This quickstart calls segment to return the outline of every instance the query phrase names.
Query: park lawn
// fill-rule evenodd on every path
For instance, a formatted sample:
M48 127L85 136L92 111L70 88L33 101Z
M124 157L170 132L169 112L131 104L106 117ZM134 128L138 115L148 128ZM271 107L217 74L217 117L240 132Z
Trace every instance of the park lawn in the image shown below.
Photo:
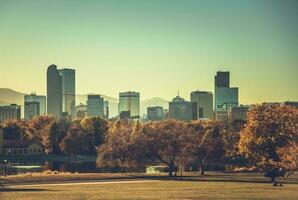
M11 191L0 194L0 199L31 200L49 199L53 200L60 199L66 200L67 199L75 200L88 199L115 199L119 200L138 199L169 199L173 200L188 199L280 199L297 199L298 195L298 186L297 182L291 183L285 183L283 187L273 187L270 183L260 182L258 181L254 182L244 176L236 176L231 180L229 176L227 179L213 175L213 177L209 177L210 180L201 179L171 180L156 180L145 182L135 183L107 183L97 185L91 184L84 185L42 186L38 186L12 187Z

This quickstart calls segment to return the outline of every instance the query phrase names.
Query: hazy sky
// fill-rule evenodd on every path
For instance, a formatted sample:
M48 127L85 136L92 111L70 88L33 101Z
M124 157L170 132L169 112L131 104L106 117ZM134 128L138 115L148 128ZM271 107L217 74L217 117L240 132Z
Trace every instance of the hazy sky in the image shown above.
M117 97L119 91L135 90L141 92L142 99L159 96L170 100L179 90L182 97L189 99L189 93L195 89L214 91L214 76L217 70L231 70L231 85L240 87L240 103L253 103L267 101L298 100L298 1L294 0L179 0L68 0L32 1L0 0L0 87L7 87L24 92L46 93L46 68L51 64L56 64L60 67L76 68L77 93L101 93Z

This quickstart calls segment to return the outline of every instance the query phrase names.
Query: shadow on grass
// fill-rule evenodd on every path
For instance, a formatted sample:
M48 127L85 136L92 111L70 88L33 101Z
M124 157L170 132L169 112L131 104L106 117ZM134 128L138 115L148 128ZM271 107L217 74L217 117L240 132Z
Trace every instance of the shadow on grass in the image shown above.
M226 176L227 177L222 176L216 177L213 175L210 176L208 175L204 176L191 176L175 177L155 176L157 177L143 176L139 176L135 178L137 178L149 180L158 180L162 181L163 180L168 181L172 181L199 182L216 182L239 183L243 183L262 184L272 184L268 178L268 180L264 179L259 179L258 181L258 178L254 179L253 178L241 179L240 177ZM298 184L298 181L294 180L291 181L287 180L279 179L278 181L283 183L286 184Z
M52 190L43 189L29 188L7 188L5 189L0 189L0 192L35 192L50 191L54 191Z

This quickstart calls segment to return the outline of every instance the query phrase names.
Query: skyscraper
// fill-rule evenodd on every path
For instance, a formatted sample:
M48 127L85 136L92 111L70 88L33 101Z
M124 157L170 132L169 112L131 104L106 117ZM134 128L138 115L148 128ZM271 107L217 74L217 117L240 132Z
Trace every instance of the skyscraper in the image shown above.
M47 113L46 110L46 96L38 95L37 95L33 93L29 95L25 95L24 97L24 101L25 103L28 102L38 102L39 104L39 115L45 115ZM26 116L26 112L25 110L25 114Z
M230 76L229 72L224 72L218 71L215 77L215 103L214 107L215 113L215 119L220 120L227 120L228 118L228 112L232 107L236 107L239 105L238 88L236 87L230 87Z
M62 112L67 113L73 118L75 118L75 70L73 69L65 69L67 68L59 70L62 80Z
M169 118L172 119L180 120L184 120L188 121L197 119L197 106L195 102L189 102L179 96L177 96L170 102L169 103Z
M210 119L210 120L214 118L213 107L213 95L211 92L201 91L193 91L190 96L191 102L195 102L197 105L197 118L200 119Z
M48 115L52 115L58 119L60 119L62 116L62 79L61 75L60 75L56 65L50 65L47 70L47 113Z
M31 120L33 117L41 115L40 114L40 107L39 102L25 102L25 120Z
M215 77L215 85L218 87L230 87L230 75L229 71L225 71L225 72L222 71L218 71Z
M121 112L125 111L129 111L130 113L130 117L133 118L139 118L140 116L140 94L139 92L135 92L129 91L127 92L119 93L118 113L120 117Z
M90 117L99 117L104 118L104 102L103 98L99 95L88 95L87 100L87 115Z

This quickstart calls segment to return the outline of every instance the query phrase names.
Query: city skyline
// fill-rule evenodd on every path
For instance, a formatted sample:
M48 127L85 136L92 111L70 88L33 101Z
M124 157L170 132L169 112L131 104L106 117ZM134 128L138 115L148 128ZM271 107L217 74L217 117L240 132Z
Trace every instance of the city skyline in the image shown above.
M247 104L277 101L297 101L298 47L298 29L296 24L298 3L292 0L282 4L278 1L253 1L237 3L233 1L217 2L207 1L164 1L158 5L144 1L127 1L121 3L116 1L101 1L85 3L78 1L61 1L57 2L33 1L20 2L8 1L0 1L0 25L4 28L0 35L0 44L5 47L0 55L0 66L1 74L5 74L0 81L1 88L8 88L27 93L35 92L42 95L46 95L46 70L49 65L54 64L63 68L71 68L76 70L76 94L100 93L117 98L119 92L132 91L137 91L141 93L141 98L161 97L170 101L175 95L179 89L181 97L188 99L191 91L200 90L214 92L214 76L217 71L231 71L231 85L239 87L239 103Z

